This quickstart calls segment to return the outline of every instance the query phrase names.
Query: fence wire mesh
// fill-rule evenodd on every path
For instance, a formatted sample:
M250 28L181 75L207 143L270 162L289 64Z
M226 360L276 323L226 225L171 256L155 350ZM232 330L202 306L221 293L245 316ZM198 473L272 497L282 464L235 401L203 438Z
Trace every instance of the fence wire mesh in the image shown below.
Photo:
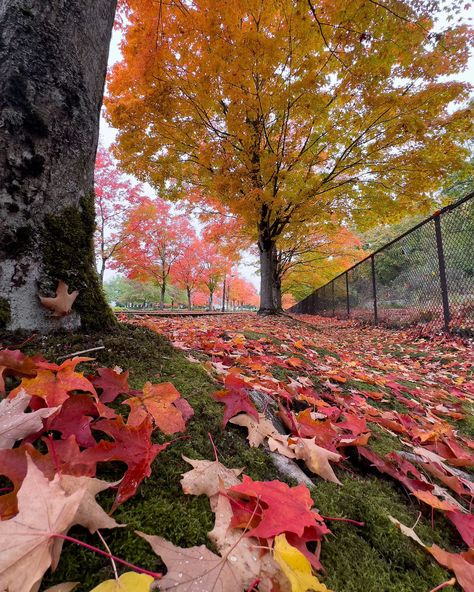
M373 254L334 279L291 308L290 312L358 319L365 322L378 322L391 326L404 326L422 323L433 329L442 328L474 335L474 194L470 194L456 203L445 208L378 250Z

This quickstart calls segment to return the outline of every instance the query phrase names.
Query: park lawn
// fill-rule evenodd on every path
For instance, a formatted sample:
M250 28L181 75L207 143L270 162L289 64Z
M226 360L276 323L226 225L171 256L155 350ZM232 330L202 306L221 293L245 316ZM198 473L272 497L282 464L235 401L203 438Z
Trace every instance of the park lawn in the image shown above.
M363 393L366 401L377 409L408 411L385 382L397 382L411 398L430 390L430 400L438 395L444 402L453 397L449 388L465 393L465 417L455 424L460 433L472 435L471 393L469 349L459 342L421 340L414 342L411 334L360 327L356 324L309 318L310 324L283 317L262 319L250 314L211 318L157 319L145 318L121 325L117 331L106 335L98 334L59 335L35 338L22 350L30 354L40 352L51 361L68 353L102 345L106 348L95 353L91 367L118 366L130 370L130 386L140 389L147 380L158 382L171 381L196 411L182 439L178 439L154 461L152 476L143 482L136 495L117 510L113 517L128 527L102 532L113 554L148 569L158 570L162 568L146 543L134 535L134 530L161 535L180 547L208 544L206 535L214 524L207 497L186 496L181 492L180 475L190 468L180 456L212 460L214 456L209 432L216 445L220 462L229 467L245 467L245 473L256 480L286 479L277 473L263 449L249 448L244 429L230 424L222 428L222 405L212 400L211 394L222 387L223 367L237 367L257 385L268 376L276 378L283 385L302 377L310 378L318 393L350 398ZM321 560L325 570L319 579L336 592L428 592L452 576L389 522L389 514L410 527L417 522L416 532L426 544L435 543L451 552L462 552L465 546L458 533L439 511L435 511L432 529L432 509L420 503L395 481L378 473L353 450L346 449L346 460L334 469L343 486L326 482L312 475L315 486L311 494L322 516L335 518L342 517L364 522L364 527L345 522L326 521L333 533L322 544ZM44 579L43 587L65 581L81 581L80 591L87 591L100 582L114 576L109 561L77 546L66 544L57 571ZM377 424L370 423L371 434L368 447L379 455L406 449L401 438ZM73 528L71 535L99 547L101 541L81 528ZM109 466L97 475L111 481L123 472ZM98 499L104 507L109 507L114 494L104 492ZM384 398L371 398L370 393L381 393ZM265 368L253 369L260 359ZM85 363L79 370L87 371Z

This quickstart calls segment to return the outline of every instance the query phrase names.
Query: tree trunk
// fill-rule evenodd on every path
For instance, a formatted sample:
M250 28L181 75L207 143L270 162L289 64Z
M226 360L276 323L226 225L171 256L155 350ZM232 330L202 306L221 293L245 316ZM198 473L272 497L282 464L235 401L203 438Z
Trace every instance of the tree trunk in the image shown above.
M280 269L278 263L278 252L275 244L274 243L273 252L273 270L272 287L273 301L277 312L282 312L282 303L281 282L281 278Z
M0 324L9 329L22 329L46 332L59 327L101 329L112 326L115 319L105 300L95 267L93 236L95 223L93 183L94 164L98 138L99 118L116 0L0 0L0 312ZM71 290L79 290L71 316L55 320L40 306L38 295L53 296L59 280L63 280Z
M107 259L103 258L101 260L101 265L99 277L100 277L100 283L102 287L104 283L104 278L106 266Z
M191 294L191 290L188 286L186 289L187 292L188 308L190 310L192 309Z
M212 311L213 303L213 292L210 291L208 303L208 310L211 311Z
M273 287L275 260L274 255L275 247L275 243L271 240L260 239L258 243L260 258L260 277L261 281L260 298L260 307L257 313L266 315L271 314L277 314L277 309L274 300Z
M166 282L164 279L161 284L160 297L160 309L164 309L164 305L166 290Z
M226 275L224 275L223 284L223 290L222 301L221 312L225 312L225 307L226 299L225 301L226 295Z

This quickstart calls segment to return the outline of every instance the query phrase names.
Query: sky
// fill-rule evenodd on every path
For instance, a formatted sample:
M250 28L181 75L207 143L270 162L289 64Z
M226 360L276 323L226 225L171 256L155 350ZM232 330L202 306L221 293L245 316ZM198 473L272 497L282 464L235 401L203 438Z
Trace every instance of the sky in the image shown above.
M251 281L258 291L260 283L260 279L257 273L258 263L256 258L247 252L243 257L241 263L238 268L240 274L246 279ZM100 141L104 147L110 147L116 137L117 131L108 124L102 114L100 120ZM121 54L119 46L121 39L120 31L114 30L110 47L108 65L109 67L121 60ZM474 86L474 54L472 54L469 61L468 66L465 71L456 77L456 79L468 82ZM465 12L466 19L472 20L474 17L474 8L470 7ZM151 196L155 196L155 192L149 184L145 184L145 192ZM105 279L109 279L118 274L111 270L106 270ZM446 23L440 20L439 27L442 28ZM462 1L460 0L453 0L456 2ZM196 221L198 226L200 224Z

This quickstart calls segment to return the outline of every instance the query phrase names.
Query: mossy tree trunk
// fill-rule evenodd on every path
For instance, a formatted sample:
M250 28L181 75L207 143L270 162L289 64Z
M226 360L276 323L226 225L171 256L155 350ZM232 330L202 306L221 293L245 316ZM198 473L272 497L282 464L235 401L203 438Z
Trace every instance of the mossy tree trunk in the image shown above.
M61 327L99 329L114 325L114 318L106 303L95 267L93 240L95 222L94 209L93 176L99 124L109 45L117 0L1 0L0 5L0 300L3 312L0 323L10 329L24 329L44 332ZM59 280L63 280L71 290L80 290L72 315L56 321L40 306L38 295L54 295Z

